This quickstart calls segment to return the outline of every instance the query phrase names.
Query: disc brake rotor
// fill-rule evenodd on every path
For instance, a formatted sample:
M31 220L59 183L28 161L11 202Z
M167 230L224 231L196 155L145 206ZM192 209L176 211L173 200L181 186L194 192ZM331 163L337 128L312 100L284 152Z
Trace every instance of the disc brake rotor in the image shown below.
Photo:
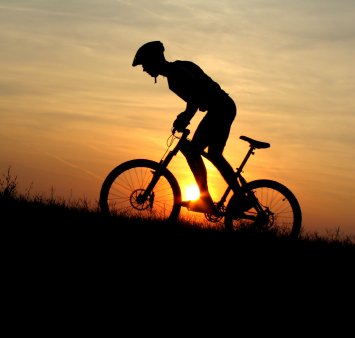
M274 223L274 214L271 212L270 212L269 208L266 208L256 219L256 220L254 224L259 227L263 227L268 228L272 227Z
M145 210L150 207L150 197L148 197L145 201L141 202L138 202L140 196L141 197L145 191L146 190L141 189L138 189L133 191L130 197L130 203L133 208L137 210Z

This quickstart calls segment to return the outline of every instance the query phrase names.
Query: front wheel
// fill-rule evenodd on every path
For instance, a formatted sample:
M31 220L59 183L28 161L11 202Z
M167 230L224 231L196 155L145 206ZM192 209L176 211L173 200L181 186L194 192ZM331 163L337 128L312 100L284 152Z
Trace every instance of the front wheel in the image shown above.
M149 160L138 159L126 162L115 168L106 178L102 186L100 194L100 207L102 212L108 215L114 215L144 219L168 220L175 221L179 214L181 207L181 191L177 181L168 169L162 168L160 164ZM152 181L156 182L152 187L151 191L145 192Z
M241 213L238 209L240 203L234 194L227 205L225 219L225 225L226 229L236 228L242 225L250 225L262 229L273 229L279 234L284 234L292 238L297 238L300 232L302 220L301 210L298 202L296 198L290 190L283 185L277 182L269 180L258 180L247 183L246 189L251 197L247 203L247 210Z

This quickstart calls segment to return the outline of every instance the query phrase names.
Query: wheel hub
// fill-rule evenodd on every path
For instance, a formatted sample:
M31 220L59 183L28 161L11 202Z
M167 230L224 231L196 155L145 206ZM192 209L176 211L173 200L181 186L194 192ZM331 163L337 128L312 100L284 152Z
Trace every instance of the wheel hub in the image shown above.
M150 207L150 204L149 197L145 200L142 199L142 195L144 194L145 190L143 189L135 189L130 196L130 203L133 208L137 210L145 210Z
M255 225L259 227L263 227L267 228L271 227L274 223L274 214L271 212L270 211L268 207L266 210L265 210L260 214L258 216L255 222Z

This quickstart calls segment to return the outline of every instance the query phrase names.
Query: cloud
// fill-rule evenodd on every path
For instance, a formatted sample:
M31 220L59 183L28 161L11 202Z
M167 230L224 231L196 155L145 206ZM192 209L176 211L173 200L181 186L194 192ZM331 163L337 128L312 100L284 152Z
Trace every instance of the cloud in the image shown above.
M148 1L80 0L74 1L2 0L0 7L0 129L2 137L8 132L13 136L33 143L40 149L91 172L103 172L114 163L136 156L153 157L164 148L174 117L184 109L185 103L168 90L166 79L159 77L157 85L138 67L132 68L131 63L137 49L147 41L160 40L165 44L167 60L189 60L195 62L227 91L236 102L238 112L227 147L228 159L238 163L243 150L238 137L243 134L272 143L271 150L260 154L251 175L264 172L302 187L303 196L308 196L306 181L321 190L346 172L354 172L354 147L355 70L352 63L355 58L354 1L314 0L285 1L239 0L183 0ZM101 154L100 164L93 163L89 149ZM196 115L192 127L196 126L203 113ZM342 186L341 191L348 196L352 192ZM81 157L78 163L71 159ZM351 187L351 177L347 176Z

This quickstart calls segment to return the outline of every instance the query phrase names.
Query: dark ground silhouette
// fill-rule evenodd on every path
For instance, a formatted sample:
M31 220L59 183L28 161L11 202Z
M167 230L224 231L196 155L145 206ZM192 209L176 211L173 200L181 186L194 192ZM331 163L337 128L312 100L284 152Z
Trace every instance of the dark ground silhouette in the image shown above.
M355 246L348 240L336 236L332 239L310 234L301 235L301 239L292 242L285 238L280 238L274 233L259 233L251 228L238 231L232 234L227 234L218 230L197 228L199 227L182 222L177 225L162 222L131 220L123 218L109 219L100 214L99 210L91 210L86 207L71 208L55 203L32 202L1 198L0 202L1 218L1 245L3 262L8 262L45 264L49 261L53 264L78 264L91 264L95 262L102 264L125 261L142 264L149 261L149 265L164 266L173 265L208 267L208 269L217 269L223 266L246 266L250 263L257 266L294 267L335 268L336 264L348 262L354 258Z
M120 329L144 323L145 329L155 327L157 318L167 325L182 327L180 321L197 323L212 311L213 321L234 327L236 322L235 313L252 313L253 320L270 314L260 313L260 306L277 307L288 316L292 313L302 317L310 305L312 310L321 309L331 300L338 308L348 302L348 294L353 289L349 285L353 279L353 264L355 256L355 246L345 241L328 239L315 236L305 236L293 243L272 233L258 233L249 228L230 234L214 230L202 229L187 223L180 223L178 228L166 223L121 219L108 219L96 210L91 211L85 207L71 208L46 200L32 202L0 198L1 222L0 237L2 272L2 286L10 305L18 307L27 302L31 307L45 301L43 309L56 309L60 303L67 314L83 306L94 314L98 311L108 313L109 318L119 312ZM22 298L14 304L14 296ZM225 324L226 316L231 319ZM273 309L272 316L276 315Z
M1 216L0 237L1 256L3 279L6 283L30 283L30 278L56 278L85 279L85 283L97 281L101 284L114 281L120 290L136 288L150 293L154 290L159 293L179 289L191 294L197 290L212 293L231 290L238 293L236 288L241 287L241 283L248 289L256 285L254 292L263 292L267 287L289 289L291 284L297 288L307 282L329 283L335 279L339 281L350 281L353 277L353 264L355 256L355 245L351 237L341 236L336 229L325 238L316 234L303 232L298 240L292 241L273 232L259 232L252 228L240 229L231 235L216 229L204 229L187 221L182 221L175 225L165 222L143 221L124 218L108 218L103 216L98 207L91 207L85 199L70 201L55 197L38 194L24 196L17 192L17 181L8 174L6 182L1 180L0 199L0 212Z

